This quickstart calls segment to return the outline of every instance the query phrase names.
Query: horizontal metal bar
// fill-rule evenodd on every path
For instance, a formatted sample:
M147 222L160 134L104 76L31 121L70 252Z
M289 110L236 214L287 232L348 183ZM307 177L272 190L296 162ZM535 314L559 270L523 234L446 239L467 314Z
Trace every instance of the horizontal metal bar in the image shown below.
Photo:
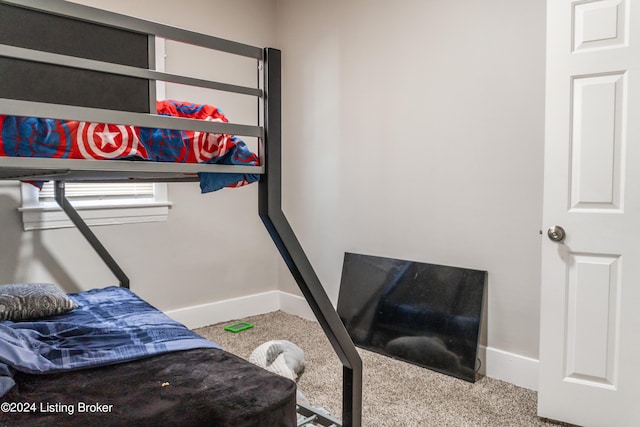
M156 80L236 93L262 97L262 89L229 84L207 80L187 77L179 75L112 63L47 52L0 44L0 56L24 60L32 62L37 62L102 72L113 74L128 76L152 80Z
M262 138L264 134L263 127L229 123L218 122L149 114L83 107L0 98L0 114L19 116L57 119L62 120L73 120L89 122L127 125L151 128L195 131L212 133L229 134Z
M183 179L201 172L214 173L264 174L264 166L225 165L221 164L195 163L178 163L131 160L105 160L48 158L30 157L0 157L0 179L53 179L59 176L61 180L80 180L87 181L108 179L112 180L131 179L149 179L156 177L162 179L164 175L169 180Z
M337 427L342 425L340 421L332 416L330 414L318 411L317 409L300 402L297 402L297 412L301 415L307 417L315 417L318 421L315 423L325 426L335 426Z
M262 48L207 35L184 29L111 12L62 0L0 0L0 2L29 9L43 11L50 14L78 19L85 21L127 30L154 35L164 38L195 45L250 58L262 59L263 55Z

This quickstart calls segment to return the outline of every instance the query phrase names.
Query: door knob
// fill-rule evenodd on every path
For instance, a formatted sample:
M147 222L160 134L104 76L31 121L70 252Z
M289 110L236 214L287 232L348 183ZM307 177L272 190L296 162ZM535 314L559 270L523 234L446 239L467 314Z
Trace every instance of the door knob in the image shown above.
M560 226L555 225L551 227L548 230L547 234L550 239L551 240L555 242L561 242L565 239L566 235L566 233L564 229Z

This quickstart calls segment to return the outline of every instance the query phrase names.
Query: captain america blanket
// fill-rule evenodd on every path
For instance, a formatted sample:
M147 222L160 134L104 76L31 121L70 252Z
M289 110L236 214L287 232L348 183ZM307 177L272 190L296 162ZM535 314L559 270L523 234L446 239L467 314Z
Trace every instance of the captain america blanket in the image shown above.
M108 287L68 295L79 307L65 314L30 321L0 321L0 397L15 385L12 374L13 370L35 374L49 373L108 365L171 352L199 348L220 348L217 344L203 338L159 311L126 288Z
M259 165L259 159L242 140L233 135L190 131L145 128L131 126L0 115L0 156L111 160L118 159L129 159L184 163L211 163L254 166ZM157 113L161 115L220 122L229 122L223 113L215 106L170 100L157 102ZM203 193L214 191L226 187L239 187L258 180L260 175L233 173L199 173L201 189Z

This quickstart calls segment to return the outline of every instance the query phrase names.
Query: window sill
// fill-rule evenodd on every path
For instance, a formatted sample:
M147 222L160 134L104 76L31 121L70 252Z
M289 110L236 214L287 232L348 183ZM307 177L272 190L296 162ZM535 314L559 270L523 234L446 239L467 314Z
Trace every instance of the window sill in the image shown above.
M106 203L86 205L79 203L74 203L74 207L89 226L100 225L111 225L132 223L155 222L166 221L171 203L167 202L149 202L137 203L129 201L125 203ZM23 207L18 209L22 213L23 227L24 231L75 227L74 225L61 208L55 204L48 204L41 206Z

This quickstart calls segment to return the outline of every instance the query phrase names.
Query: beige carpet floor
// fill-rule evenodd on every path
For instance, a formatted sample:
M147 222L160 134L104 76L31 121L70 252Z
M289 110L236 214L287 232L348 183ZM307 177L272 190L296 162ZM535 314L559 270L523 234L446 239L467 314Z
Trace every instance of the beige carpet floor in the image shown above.
M524 426L557 426L563 424L541 419L536 415L537 393L499 380L483 377L471 383L358 348L363 361L363 410L362 425L369 427L415 427ZM298 388L313 406L321 407L337 418L341 419L342 367L318 323L279 311L238 320L254 323L254 328L238 333L226 332L223 328L231 322L199 328L195 331L220 345L226 350L246 359L257 346L267 341L277 339L288 340L302 348L305 354L305 369L298 381Z

